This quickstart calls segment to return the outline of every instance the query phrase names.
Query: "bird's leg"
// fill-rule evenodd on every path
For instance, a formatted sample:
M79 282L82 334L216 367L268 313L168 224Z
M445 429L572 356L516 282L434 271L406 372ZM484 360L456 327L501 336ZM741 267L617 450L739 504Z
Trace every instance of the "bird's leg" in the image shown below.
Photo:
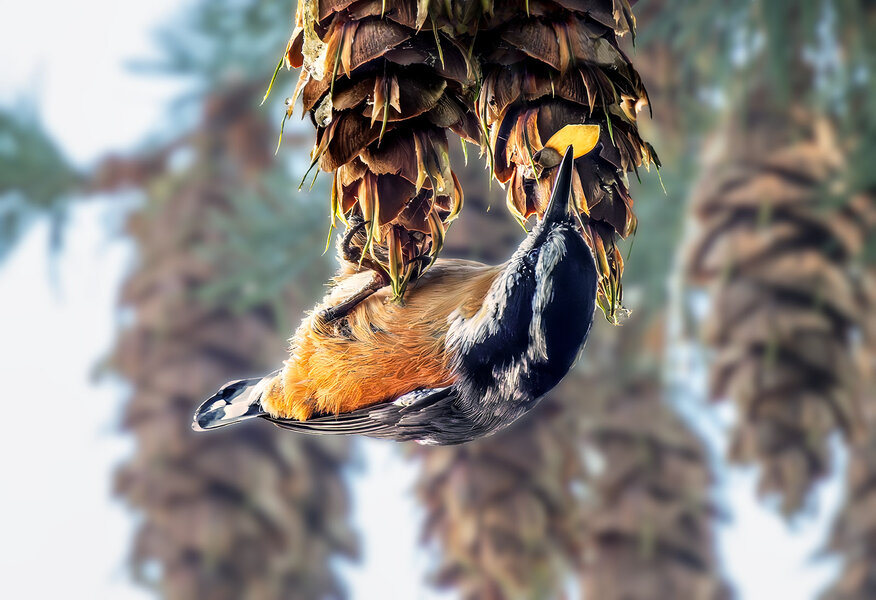
M366 222L360 217L350 217L350 225L345 232L340 245L340 254L342 259L347 262L355 264L359 263L361 256L361 249L353 246L354 239L358 233L365 231Z
M351 216L347 228L339 245L339 258L353 266L357 270L363 268L372 269L372 279L357 292L337 305L320 311L316 316L324 325L345 317L358 305L377 291L390 283L389 279L383 268L369 256L363 256L361 246L365 241L365 229L368 223L359 216Z
M375 271L372 275L372 279L360 290L339 304L319 312L316 316L322 323L327 324L347 316L356 306L382 288L389 284L384 273Z
M357 240L357 236L364 236L364 232L367 222L360 217L351 217L339 247L340 258L345 261L358 267L360 265L373 271L372 278L364 287L347 299L337 305L326 309L317 313L317 317L322 323L327 324L345 317L360 303L382 288L389 285L390 281L387 274L378 262L372 260L370 256L362 257L362 248L356 243L364 240ZM419 255L411 260L411 263L420 263L419 270L415 272L414 279L432 261L428 255Z
M363 248L366 243L367 237L365 230L369 223L357 215L349 218L349 225L343 236L339 249L340 258L354 267L355 271L364 267L380 273L384 270L380 265L380 259L386 259L381 254L382 248L373 248L379 256L375 258L368 254L363 255Z

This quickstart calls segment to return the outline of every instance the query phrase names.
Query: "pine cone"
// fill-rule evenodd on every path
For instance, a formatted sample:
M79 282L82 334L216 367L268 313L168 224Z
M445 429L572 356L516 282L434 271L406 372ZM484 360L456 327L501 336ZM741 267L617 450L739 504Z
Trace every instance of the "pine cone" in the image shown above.
M268 132L249 112L252 96L235 90L210 98L205 122L189 140L197 156L190 170L181 174L154 174L148 179L149 202L128 221L139 251L139 264L124 286L123 304L133 312L135 322L122 333L112 357L114 368L134 389L125 410L124 426L132 432L137 444L134 456L120 467L115 478L116 492L141 514L131 558L137 576L160 589L163 597L222 599L341 598L345 594L328 561L336 556L355 554L356 544L347 522L348 496L341 474L348 455L348 442L292 436L270 429L241 428L199 437L189 428L191 409L235 373L244 376L266 370L282 354L284 342L277 333L275 312L265 305L240 313L203 299L204 288L226 274L220 261L211 260L223 246L224 236L205 215L227 214L231 206L229 194L242 185L240 177L253 175L258 166L224 159L240 150L235 143L243 140L248 148L258 139L263 149L269 148ZM264 153L242 152L258 160Z
M560 153L552 142L568 124L600 125L597 149L577 159L573 186L585 228L601 274L599 304L608 319L615 323L622 304L623 259L615 241L634 232L637 224L626 182L627 174L658 160L651 147L640 138L636 122L638 112L648 105L648 97L640 77L618 43L621 36L634 33L635 23L628 0L539 0L496 5L477 41L485 80L478 98L478 114L489 130L496 179L507 184L507 205L521 221L544 210L550 195L555 167L560 163Z
M561 597L565 575L573 568L579 554L577 534L581 529L581 484L584 478L579 456L574 450L577 438L577 420L560 395L568 395L575 385L568 382L559 393L544 401L530 418L495 436L458 447L420 449L415 451L422 468L416 492L428 515L423 537L437 546L441 556L434 573L436 587L454 589L466 600L501 600Z
M462 185L449 164L447 129L476 144L489 144L495 176L508 186L508 207L520 221L545 209L559 156L573 137L560 131L569 124L600 125L599 150L579 159L574 184L587 234L601 272L600 303L608 318L615 322L622 299L620 280L624 264L615 239L631 234L637 226L625 180L628 173L657 160L651 147L639 138L635 116L649 102L640 78L617 43L619 37L635 29L629 0L527 1L498 5L467 0L455 2L400 0L321 1L301 0L286 57L286 66L303 68L287 117L299 94L318 131L312 160L326 171L335 171L332 198L332 219L343 219L352 211L371 223L362 253L367 255L376 243L386 250L372 255L375 269L386 272L397 296L440 252L446 226L457 217L463 201ZM377 254L387 255L384 265Z
M839 555L844 561L842 570L837 580L821 596L822 600L868 600L876 596L876 571L873 567L876 562L876 396L873 392L873 385L876 380L876 337L871 335L866 340L867 354L862 362L865 378L862 388L863 426L865 433L851 449L846 477L846 486L844 504L835 521L828 546L829 551ZM867 295L870 299L871 305L876 302L876 272L871 269L865 281ZM870 230L876 232L876 220L869 220ZM871 195L871 207L876 207Z
M447 129L474 143L481 143L481 130L472 108L479 71L466 46L456 36L478 21L459 12L474 8L477 3L419 3L412 0L370 0L337 2L302 0L297 9L296 26L285 58L289 67L303 67L296 90L318 130L312 159L324 171L333 172L332 219L344 220L351 211L370 224L363 254L371 252L373 244L384 245L389 263L374 266L390 275L395 293L399 296L429 261L419 260L438 256L447 225L456 218L463 205L463 190L449 163ZM291 114L295 101L294 96L288 109Z
M608 396L589 398L588 420L591 424L585 437L584 452L592 457L590 485L592 489L585 529L582 586L584 597L605 600L652 600L656 598L683 598L687 600L724 600L733 596L719 575L714 546L713 524L719 513L710 497L713 481L709 469L709 460L702 443L660 398L660 380L647 378L630 384Z
M856 349L853 332L865 328L866 305L853 267L866 239L864 205L834 187L844 162L828 126L801 115L792 119L756 109L746 119L733 121L727 129L726 147L706 173L693 205L699 231L690 251L688 272L695 283L708 286L712 306L703 328L706 343L717 351L711 370L711 394L714 399L731 398L737 406L739 422L732 436L731 459L744 463L758 463L762 466L761 493L779 493L785 514L799 510L815 481L826 474L830 461L828 440L835 432L851 433L858 421Z

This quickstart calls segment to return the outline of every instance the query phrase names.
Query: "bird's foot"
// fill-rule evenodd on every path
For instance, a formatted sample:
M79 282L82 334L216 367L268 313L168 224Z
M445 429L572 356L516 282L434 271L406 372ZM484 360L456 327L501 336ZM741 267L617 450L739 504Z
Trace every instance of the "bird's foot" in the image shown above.
M343 318L355 309L358 305L376 292L389 284L384 274L378 272L374 272L371 281L360 290L344 301L334 306L324 309L316 314L316 318L323 324L328 324Z

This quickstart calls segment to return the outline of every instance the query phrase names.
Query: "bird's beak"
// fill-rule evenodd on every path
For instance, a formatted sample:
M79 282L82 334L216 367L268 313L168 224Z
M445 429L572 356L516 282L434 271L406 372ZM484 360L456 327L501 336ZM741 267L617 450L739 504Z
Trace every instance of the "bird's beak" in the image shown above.
M568 219L573 215L575 210L572 195L572 177L574 165L574 155L573 148L570 144L566 150L565 154L559 166L551 197L543 218L543 223L552 223Z

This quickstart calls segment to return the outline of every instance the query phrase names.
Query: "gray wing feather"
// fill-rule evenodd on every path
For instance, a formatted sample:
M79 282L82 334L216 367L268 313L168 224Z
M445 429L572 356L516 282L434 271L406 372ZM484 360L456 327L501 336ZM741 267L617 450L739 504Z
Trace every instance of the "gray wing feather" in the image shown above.
M317 417L303 421L265 417L279 427L303 433L322 435L357 434L400 441L411 440L434 444L453 444L471 440L478 428L456 408L457 394L452 387L439 388L417 390L401 396L392 402L337 415Z

